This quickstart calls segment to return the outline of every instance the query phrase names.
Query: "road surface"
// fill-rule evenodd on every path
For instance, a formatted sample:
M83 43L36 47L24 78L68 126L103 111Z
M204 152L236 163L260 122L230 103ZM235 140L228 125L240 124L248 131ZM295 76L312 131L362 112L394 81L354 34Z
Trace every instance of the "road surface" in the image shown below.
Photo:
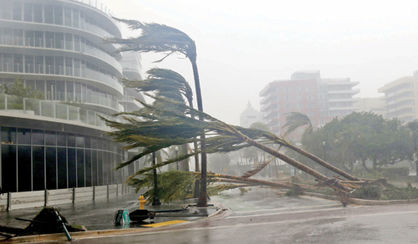
M77 243L148 243L170 244L181 243L288 243L418 243L418 204L413 204L382 206L355 206L351 205L345 208L341 206L336 202L312 198L296 198L278 197L274 190L255 188L248 193L243 195L236 191L211 199L231 208L225 216L216 217L174 226L154 229L150 231L122 236L113 236L101 238L78 240L72 242Z

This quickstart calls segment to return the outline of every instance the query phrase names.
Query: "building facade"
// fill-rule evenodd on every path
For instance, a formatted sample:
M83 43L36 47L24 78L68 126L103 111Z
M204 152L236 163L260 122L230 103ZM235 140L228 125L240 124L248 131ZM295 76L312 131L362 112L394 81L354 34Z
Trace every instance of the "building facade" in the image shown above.
M418 72L415 72L413 76L404 77L391 82L381 87L378 91L384 94L384 98L387 118L397 118L404 122L408 122L413 120L418 119L418 108L417 110L418 102Z
M354 109L354 100L353 96L359 92L352 88L359 83L350 81L350 79L322 79L319 71L312 72L296 72L292 74L290 80L280 80L271 82L260 92L261 102L261 110L264 120L271 128L276 133L281 133L282 128L286 121L287 114L294 112L299 112L307 115L310 119L313 126L316 127L325 124L333 118L343 116L351 113Z
M355 101L354 105L355 109L355 112L370 112L376 114L381 115L384 117L386 117L385 101L384 97L373 97L371 98L356 98Z
M121 182L124 174L122 170L114 171L115 165L123 159L124 154L119 145L111 141L105 134L109 129L99 117L123 111L127 108L134 109L136 104L132 99L137 95L124 96L125 89L119 80L123 77L122 56L116 53L116 46L105 42L104 38L113 36L121 37L120 30L109 15L94 6L79 1L63 0L0 0L1 5L0 12L0 84L7 87L22 85L27 90L36 91L36 97L23 97L12 94L0 93L0 171L0 186L3 192L13 192L103 185Z

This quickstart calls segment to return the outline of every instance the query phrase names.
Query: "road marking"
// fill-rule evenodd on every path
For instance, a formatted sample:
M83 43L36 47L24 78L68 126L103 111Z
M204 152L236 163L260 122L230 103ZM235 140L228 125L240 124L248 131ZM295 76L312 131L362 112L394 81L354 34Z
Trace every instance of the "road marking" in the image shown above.
M169 221L157 223L152 224L140 225L143 227L157 228L158 227L167 226L181 223L185 223L189 221L183 220L171 220L173 221Z

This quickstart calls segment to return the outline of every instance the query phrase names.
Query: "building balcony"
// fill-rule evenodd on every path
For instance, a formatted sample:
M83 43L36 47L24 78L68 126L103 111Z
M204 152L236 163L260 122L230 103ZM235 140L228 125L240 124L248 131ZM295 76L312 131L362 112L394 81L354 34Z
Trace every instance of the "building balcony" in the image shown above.
M0 52L4 53L8 53L30 55L52 55L66 57L80 58L84 60L88 61L92 63L99 64L103 68L118 76L122 76L122 67L120 63L113 57L105 52L95 48L87 48L82 51L78 51L62 49L51 48L37 47L18 45L5 45L2 43L0 43Z
M104 121L98 116L109 117L104 114L91 110L87 110L83 108L54 101L43 100L27 98L4 94L0 94L0 113L10 115L29 117L36 117L40 119L45 118L64 121L83 124L87 126L97 127L97 129L108 131L109 130Z

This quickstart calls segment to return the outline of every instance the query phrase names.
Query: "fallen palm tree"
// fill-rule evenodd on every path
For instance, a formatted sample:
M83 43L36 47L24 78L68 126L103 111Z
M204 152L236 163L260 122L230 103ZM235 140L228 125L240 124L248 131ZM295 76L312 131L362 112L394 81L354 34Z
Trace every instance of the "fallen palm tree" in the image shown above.
M138 148L143 148L142 152L120 164L117 168L122 168L147 155L164 148L174 145L182 145L193 142L195 138L203 133L207 136L205 151L206 153L229 152L252 146L257 148L273 156L314 177L320 185L329 187L336 191L341 197L341 202L345 204L349 193L364 182L309 153L292 145L285 140L269 132L230 125L207 114L196 110L184 104L163 98L148 96L158 101L150 105L140 101L144 107L138 111L127 113L122 113L115 115L123 120L115 121L104 119L108 125L116 130L109 133L115 140L126 144L125 149ZM330 178L316 170L272 148L275 144L287 147L311 159L320 165L348 179L350 182L345 181L338 178ZM196 151L170 159L152 166L141 169L128 178L130 179L151 170L192 157L203 149L201 148ZM200 117L204 120L194 119Z

